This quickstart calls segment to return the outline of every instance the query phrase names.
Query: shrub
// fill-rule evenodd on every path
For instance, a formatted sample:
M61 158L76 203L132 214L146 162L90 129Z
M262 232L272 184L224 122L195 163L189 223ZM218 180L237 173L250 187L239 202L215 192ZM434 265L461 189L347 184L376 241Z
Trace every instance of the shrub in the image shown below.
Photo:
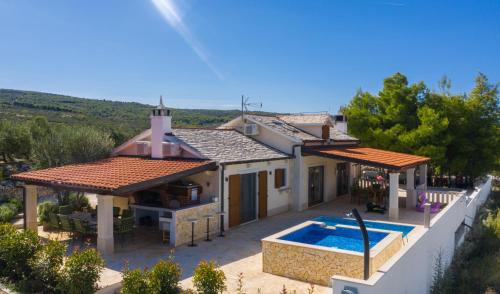
M5 204L0 205L0 222L8 223L13 219L16 214L16 210L14 206L8 203L7 203Z
M69 196L69 201L68 205L70 205L74 211L80 211L85 207L89 207L90 205L88 198L83 194L85 193L71 193Z
M43 224L49 223L49 214L51 213L55 213L57 214L59 210L59 205L53 202L49 201L45 201L38 205L38 214L40 222L45 223Z
M139 269L131 270L126 269L123 271L122 278L123 276L121 294L140 294L145 292L148 287L148 281L147 272L143 271Z
M173 261L172 256L167 260L162 260L153 266L148 276L149 280L149 287L150 293L161 293L163 294L178 293L179 289L178 285L181 275L181 269L179 265Z
M226 283L226 278L224 272L218 268L217 264L213 261L201 261L197 267L194 272L193 279L193 283L198 293L207 294L215 294L222 293L226 288L225 281Z
M4 231L0 239L0 275L8 278L14 281L29 279L32 273L31 268L29 264L31 259L41 247L40 241L36 233L28 230L26 231L16 231L3 226L2 230Z
M59 290L64 293L75 294L93 294L97 289L97 282L104 267L104 262L99 253L94 249L86 249L82 251L76 251L70 256L67 259L60 277Z
M56 291L63 262L66 251L66 245L54 240L50 240L47 244L42 247L35 255L31 263L34 278L38 283L42 285L45 290L44 292L48 292L52 293Z
M10 198L8 202L11 206L12 204L15 209L16 213L18 213L22 211L23 207L23 205L21 201L17 198Z

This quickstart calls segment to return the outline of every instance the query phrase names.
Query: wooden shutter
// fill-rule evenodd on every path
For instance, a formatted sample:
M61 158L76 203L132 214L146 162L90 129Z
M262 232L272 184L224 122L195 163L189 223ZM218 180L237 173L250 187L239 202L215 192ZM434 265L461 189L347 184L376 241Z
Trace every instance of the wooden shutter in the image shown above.
M275 172L275 189L283 187L285 184L285 170L283 169L276 169Z
M240 175L230 175L229 178L229 227L235 226L240 224L241 219L240 215L241 215L240 209L241 193L241 180Z
M267 190L268 186L267 185L267 171L260 171L259 174L259 218L262 218L267 217L267 199L268 195L267 194Z

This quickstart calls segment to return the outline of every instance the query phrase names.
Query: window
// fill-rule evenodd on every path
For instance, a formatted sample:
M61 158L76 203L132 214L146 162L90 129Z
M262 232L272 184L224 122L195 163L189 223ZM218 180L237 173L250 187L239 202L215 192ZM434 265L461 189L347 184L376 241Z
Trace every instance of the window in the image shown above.
M286 186L287 185L286 180L286 170L283 168L278 168L280 169L275 169L275 188L278 189Z

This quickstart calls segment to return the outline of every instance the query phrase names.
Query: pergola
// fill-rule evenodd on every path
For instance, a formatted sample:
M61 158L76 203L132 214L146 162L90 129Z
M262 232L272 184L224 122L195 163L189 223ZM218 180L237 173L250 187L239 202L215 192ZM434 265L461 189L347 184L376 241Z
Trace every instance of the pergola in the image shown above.
M38 227L37 216L37 193L36 186L45 186L57 189L97 194L98 207L97 218L97 249L104 254L114 253L113 218L113 196L125 196L134 192L162 185L202 171L217 169L216 163L212 161L195 159L165 159L159 160L137 157L113 157L93 162L69 165L21 173L13 175L12 179L24 182L25 208L25 220L26 228L37 231Z
M399 216L398 190L399 186L399 174L406 171L407 183L407 207L415 206L417 202L414 174L417 166L420 168L420 189L426 190L427 184L426 182L427 164L432 158L396 152L365 147L353 146L319 146L317 147L306 147L302 149L303 155L311 155L329 158L339 160L375 167L383 168L389 170L389 219L393 220L397 220Z

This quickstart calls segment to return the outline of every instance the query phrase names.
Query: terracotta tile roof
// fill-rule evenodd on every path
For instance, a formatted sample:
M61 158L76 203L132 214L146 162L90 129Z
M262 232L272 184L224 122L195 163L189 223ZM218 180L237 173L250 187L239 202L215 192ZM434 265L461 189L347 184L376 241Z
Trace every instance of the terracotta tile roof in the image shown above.
M390 151L364 147L319 147L317 148L311 147L309 148L304 148L303 153L305 154L328 157L352 162L395 170L399 170L419 165L431 160L431 158Z
M11 179L22 181L31 184L47 185L51 186L97 193L105 193L116 194L130 192L138 185L154 187L187 175L192 174L215 167L215 163L211 161L184 159L172 159L156 160L137 157L113 157L93 162L80 164L74 164L58 167L32 171L12 175Z

